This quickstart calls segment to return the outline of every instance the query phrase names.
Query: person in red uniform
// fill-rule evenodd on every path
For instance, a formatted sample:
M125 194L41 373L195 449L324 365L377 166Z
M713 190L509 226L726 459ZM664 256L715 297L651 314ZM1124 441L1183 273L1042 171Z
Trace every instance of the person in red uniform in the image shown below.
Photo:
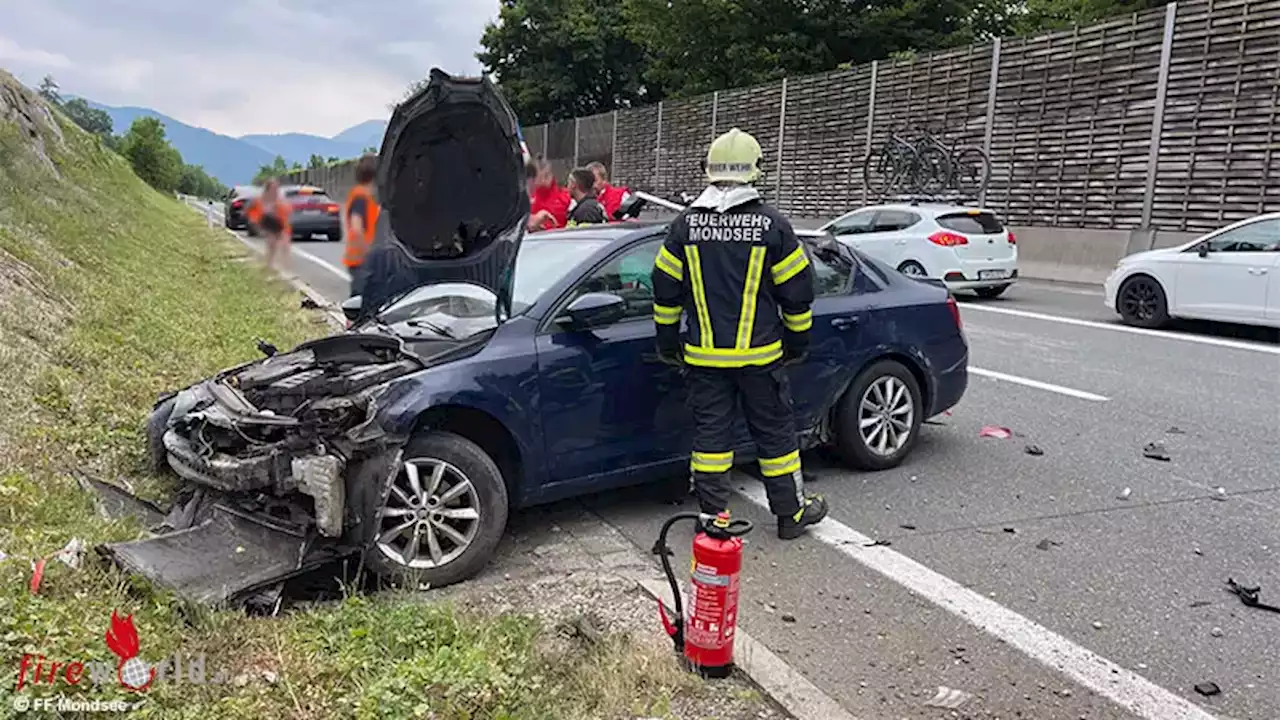
M549 162L542 158L537 158L527 165L528 176L532 179L530 187L530 214L528 231L549 230L565 226L571 201L569 193L556 182Z
M605 210L606 216L611 223L616 221L614 216L630 192L628 188L613 186L608 181L608 171L603 163L597 161L588 164L587 169L593 172L596 179L595 189L597 198Z

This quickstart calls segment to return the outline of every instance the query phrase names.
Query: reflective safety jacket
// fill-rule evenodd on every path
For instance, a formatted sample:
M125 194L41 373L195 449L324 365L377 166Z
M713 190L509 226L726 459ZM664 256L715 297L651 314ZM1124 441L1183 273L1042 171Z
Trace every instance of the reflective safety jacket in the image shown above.
M341 218L344 232L344 247L343 262L346 267L351 268L359 267L364 261L365 256L373 241L380 211L369 187L362 185L357 185L348 192ZM356 236L351 225L352 215L360 217L363 225L363 235Z
M653 271L654 315L661 344L663 337L678 333L682 316L688 317L682 356L687 365L731 368L774 363L783 358L784 338L789 334L803 335L804 345L812 323L811 305L814 299L814 282L809 260L786 218L761 201L756 190L745 186L728 190L712 187L672 222Z

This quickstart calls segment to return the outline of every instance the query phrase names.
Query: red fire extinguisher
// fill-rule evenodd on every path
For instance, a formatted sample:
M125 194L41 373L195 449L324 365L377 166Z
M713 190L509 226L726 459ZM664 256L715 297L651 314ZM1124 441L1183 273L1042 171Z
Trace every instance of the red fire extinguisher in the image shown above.
M674 601L675 619L669 618L663 605L659 600L659 614L665 630L690 667L707 678L725 678L733 669L733 649L737 618L739 583L743 549L742 537L753 529L750 521L731 519L727 510L714 517L690 512L676 514L663 523L653 551L660 556L663 569L670 584ZM691 608L686 618L681 593L669 561L670 550L666 543L667 533L674 523L687 519L696 521L699 528L693 539L691 569Z

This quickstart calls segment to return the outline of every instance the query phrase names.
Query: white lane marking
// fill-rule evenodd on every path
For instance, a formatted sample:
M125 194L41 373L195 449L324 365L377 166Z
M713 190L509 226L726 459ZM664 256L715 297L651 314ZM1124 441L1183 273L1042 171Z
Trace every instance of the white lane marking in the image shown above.
M1076 326L1107 330L1234 349L1280 355L1280 347L1206 336L1147 329L1035 312L968 303L961 303L961 308L1047 321Z
M882 546L866 547L872 539L829 517L808 531L817 539L862 565L873 570L1015 648L1146 720L1220 720L1184 698L1034 622L1027 618L893 550ZM768 502L762 484L752 481L738 492L752 503L767 510Z
M1049 281L1024 280L1014 287L1024 287L1037 291L1058 293L1097 297L1104 297L1105 294L1103 290L1090 288L1069 286Z
M343 269L306 251L293 247L292 252L312 262L321 266L330 272L346 281L350 281L351 277L349 273Z
M1064 386L1039 381L1023 377L970 366L967 370L972 374L998 380L1022 385L1063 395L1096 402L1105 402L1110 401L1108 397Z

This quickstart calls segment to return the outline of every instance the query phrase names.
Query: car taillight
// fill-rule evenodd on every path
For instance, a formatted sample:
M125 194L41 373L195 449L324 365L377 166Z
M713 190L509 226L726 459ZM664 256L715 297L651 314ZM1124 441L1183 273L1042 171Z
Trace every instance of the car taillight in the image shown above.
M1008 231L1007 236L1007 240L1009 244L1014 245L1016 244L1016 237L1012 231Z
M947 305L952 315L958 329L963 330L963 327L959 308L954 296L948 296Z
M242 200L237 200L232 203L232 207L236 209L240 208L244 205L244 201Z
M337 214L339 210L339 206L336 204L330 204L326 207L326 211L330 214Z
M939 246L948 247L952 247L969 244L967 238L962 235L945 231L939 231L929 236L928 240Z

